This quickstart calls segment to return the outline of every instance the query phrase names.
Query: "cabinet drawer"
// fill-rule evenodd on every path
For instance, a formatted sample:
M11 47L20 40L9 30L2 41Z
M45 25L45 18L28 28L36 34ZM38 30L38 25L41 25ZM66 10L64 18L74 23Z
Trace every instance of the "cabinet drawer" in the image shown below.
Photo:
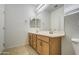
M40 35L37 35L37 38L43 41L48 42L49 42L49 37L44 36Z

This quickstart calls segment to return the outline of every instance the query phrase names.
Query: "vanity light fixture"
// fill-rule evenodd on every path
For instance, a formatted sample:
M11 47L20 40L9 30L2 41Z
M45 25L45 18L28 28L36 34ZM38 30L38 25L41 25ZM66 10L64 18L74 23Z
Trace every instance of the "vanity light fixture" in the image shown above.
M38 10L45 4L41 4L35 9Z
M49 5L47 4L43 4L39 5L36 9L36 12L39 13L46 9Z

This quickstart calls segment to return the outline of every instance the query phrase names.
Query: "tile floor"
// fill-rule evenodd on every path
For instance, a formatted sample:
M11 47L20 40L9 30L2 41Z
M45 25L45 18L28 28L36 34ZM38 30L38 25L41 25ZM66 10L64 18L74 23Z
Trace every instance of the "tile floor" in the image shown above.
M3 52L2 55L38 55L36 51L32 49L29 45L25 45L27 46L24 46L13 48L8 49Z

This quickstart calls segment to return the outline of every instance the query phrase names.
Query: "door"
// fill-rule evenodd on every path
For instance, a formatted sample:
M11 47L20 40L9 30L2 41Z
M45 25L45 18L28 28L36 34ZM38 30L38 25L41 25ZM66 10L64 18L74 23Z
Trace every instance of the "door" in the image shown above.
M45 42L42 41L42 49L41 47L42 51L42 53L41 51L42 55L49 55L49 43Z
M50 54L53 55L61 55L61 37L57 37L53 38L50 38Z
M42 49L41 51L42 41L39 39L37 39L37 51L40 55L41 53Z
M29 43L31 47L32 45L32 35L33 34L29 33Z
M37 35L33 34L33 40L32 45L33 43L33 47L36 51L36 36Z
M37 41L37 52L41 55L49 55L49 43L43 41L39 39Z
M1 5L0 3L0 52L3 51L4 47L3 48L4 38L4 29L3 31L4 23L4 5Z

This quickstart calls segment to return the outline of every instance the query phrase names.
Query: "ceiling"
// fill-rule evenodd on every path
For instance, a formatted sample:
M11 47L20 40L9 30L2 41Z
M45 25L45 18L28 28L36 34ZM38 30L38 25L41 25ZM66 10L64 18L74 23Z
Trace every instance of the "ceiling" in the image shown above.
M42 11L51 12L65 5L61 4L44 4L42 5L47 5L47 7L44 7L46 8ZM34 7L35 5L35 10L37 8L42 4L32 4Z
M36 8L41 4L34 4L32 5L36 7Z
M65 5L61 4L45 4L48 6L42 11L50 12L55 10ZM38 6L42 4L40 4L32 4L36 7L34 8L40 7Z
M51 4L44 10L50 12L55 10L63 6L63 4Z

